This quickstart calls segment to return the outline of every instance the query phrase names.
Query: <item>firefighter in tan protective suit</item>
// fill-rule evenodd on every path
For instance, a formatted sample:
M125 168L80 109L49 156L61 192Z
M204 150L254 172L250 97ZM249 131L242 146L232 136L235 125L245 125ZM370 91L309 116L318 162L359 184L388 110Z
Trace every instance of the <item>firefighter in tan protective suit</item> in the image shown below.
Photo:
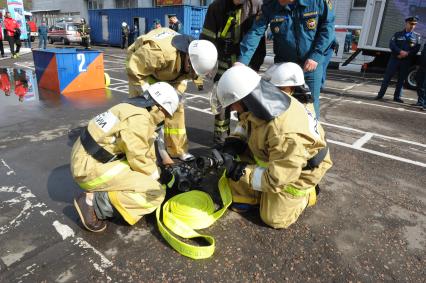
M71 157L71 171L74 179L86 192L77 197L74 201L74 205L85 228L93 232L102 232L106 227L105 220L117 212L131 225L135 224L143 215L153 212L164 200L165 192L158 180L160 176L156 163L156 159L154 143L157 137L156 130L167 116L171 117L178 107L179 99L178 95L172 86L162 81L149 86L142 97L129 99L126 103L121 103L92 119L73 146Z
M233 209L242 212L259 205L261 219L268 225L274 228L286 228L296 221L307 206L315 204L318 184L332 164L324 136L324 131L312 113L301 103L294 98L282 92L271 83L262 79L256 72L245 66L234 66L223 74L211 99L213 113L224 107L231 106L231 110L239 113L240 121L233 134L225 140L223 151L236 157L230 164L225 165L229 184L233 197Z
M189 36L180 34L168 28L158 28L140 37L128 49L126 67L129 80L129 96L133 97L137 96L147 88L151 83L158 81L166 81L173 85L179 93L183 94L187 88L187 79L194 79L198 76L205 76L209 74L211 77L217 68L217 51L215 47L211 42L204 40L194 40ZM188 161L194 159L192 155L188 153L188 141L185 126L184 107L181 103L172 118L167 118L164 127L165 142L167 151L160 149L160 154L165 164L173 163L170 157L177 157L184 161Z

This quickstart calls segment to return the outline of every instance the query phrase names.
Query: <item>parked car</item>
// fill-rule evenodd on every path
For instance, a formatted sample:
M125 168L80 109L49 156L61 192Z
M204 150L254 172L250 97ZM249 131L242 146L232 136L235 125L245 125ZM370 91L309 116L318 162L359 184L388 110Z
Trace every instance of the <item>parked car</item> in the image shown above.
M48 28L48 40L51 45L55 42L60 42L65 45L69 45L71 43L77 43L81 44L82 43L82 39L78 31L79 26L80 24L79 23L71 22L59 22Z

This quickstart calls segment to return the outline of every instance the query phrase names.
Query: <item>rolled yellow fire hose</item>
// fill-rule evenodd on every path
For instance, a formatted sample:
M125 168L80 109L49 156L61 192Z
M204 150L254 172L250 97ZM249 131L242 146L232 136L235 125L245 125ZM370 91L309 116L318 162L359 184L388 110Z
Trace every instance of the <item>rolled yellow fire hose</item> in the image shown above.
M160 218L161 207L157 208L156 213L157 223L160 232L165 240L178 252L183 255L193 259L204 259L212 256L215 249L215 241L213 237L197 233L194 229L203 229L209 227L222 216L232 201L232 196L227 179L224 174L220 179L218 185L223 207L216 212L214 203L210 196L206 193L201 191L195 190L176 195L165 203L162 208L163 216L162 222ZM175 235L185 239L191 239L200 238L205 240L209 244L205 246L192 245L179 239Z

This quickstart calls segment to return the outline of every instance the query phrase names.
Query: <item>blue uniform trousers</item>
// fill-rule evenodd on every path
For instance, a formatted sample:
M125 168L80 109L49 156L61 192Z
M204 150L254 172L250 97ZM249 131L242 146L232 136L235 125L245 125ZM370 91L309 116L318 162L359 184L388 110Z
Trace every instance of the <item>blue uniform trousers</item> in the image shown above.
M314 107L316 115L316 117L319 121L320 115L320 104L319 100L322 83L323 69L323 63L319 62L315 71L311 72L305 72L304 75L306 84L309 86L312 95L314 100Z
M47 39L47 35L43 35L39 34L39 48L41 48L46 49Z
M321 88L323 88L326 80L326 75L328 66L332 57L334 51L331 47L330 49L328 49L324 55L323 64L322 63L323 69Z
M420 68L417 72L416 76L417 84L418 104L421 104L424 109L426 109L426 70Z
M408 72L410 65L410 60L406 59L399 59L391 56L387 66L383 81L382 82L380 90L377 97L383 97L385 94L391 79L398 70L398 79L394 94L394 99L400 99L402 94L402 90L403 84Z

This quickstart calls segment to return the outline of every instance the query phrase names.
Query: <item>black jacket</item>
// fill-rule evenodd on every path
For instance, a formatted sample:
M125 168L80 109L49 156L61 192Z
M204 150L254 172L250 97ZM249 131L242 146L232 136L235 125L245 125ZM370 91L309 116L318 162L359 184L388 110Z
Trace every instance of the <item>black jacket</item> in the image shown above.
M214 80L218 80L225 70L231 67L234 62L238 59L240 50L239 45L243 37L250 29L255 19L257 14L261 12L262 0L247 0L243 5L235 6L232 0L215 0L208 8L200 39L205 39L214 43L218 50L218 54L219 68L218 75ZM263 63L264 58L266 54L266 45L264 36L250 62L250 67L257 71ZM227 23L230 16L234 19L226 36L220 36Z

